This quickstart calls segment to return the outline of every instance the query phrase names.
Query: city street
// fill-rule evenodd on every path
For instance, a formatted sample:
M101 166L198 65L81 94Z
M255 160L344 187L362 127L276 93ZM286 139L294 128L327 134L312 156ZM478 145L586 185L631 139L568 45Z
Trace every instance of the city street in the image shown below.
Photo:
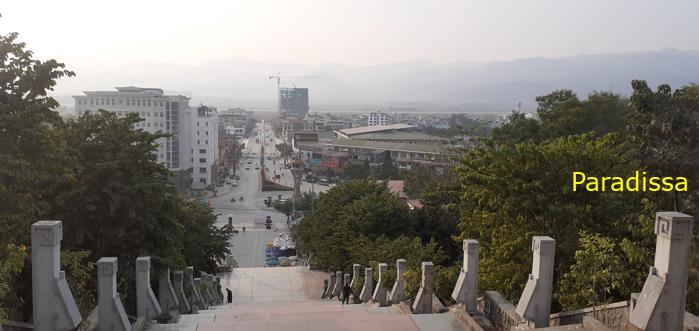
M265 263L264 249L266 243L270 241L280 232L288 232L287 219L285 215L265 206L263 200L269 197L276 199L280 193L285 199L291 196L292 191L280 192L261 192L261 179L260 170L254 168L260 165L260 147L262 142L260 137L260 143L255 143L255 137L251 137L249 141L245 141L246 145L243 155L243 165L238 167L236 174L240 176L239 183L237 187L227 184L218 188L217 195L208 199L217 216L217 223L220 227L228 223L228 218L231 214L233 226L240 232L232 237L231 242L233 246L231 250L234 258L238 263L239 267L263 267ZM273 230L265 230L264 221L267 216L271 216L273 224ZM247 159L251 159L251 164L247 165ZM259 130L262 125L256 126ZM273 145L270 151L274 151ZM246 232L242 231L244 226ZM249 170L244 169L249 166ZM243 196L243 201L239 200ZM235 202L230 201L235 198Z

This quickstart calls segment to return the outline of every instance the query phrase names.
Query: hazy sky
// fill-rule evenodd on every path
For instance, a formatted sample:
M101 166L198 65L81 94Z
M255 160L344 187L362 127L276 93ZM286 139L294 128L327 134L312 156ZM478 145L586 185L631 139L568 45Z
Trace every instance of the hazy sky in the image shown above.
M545 0L341 0L220 0L157 1L153 0L91 1L60 1L4 0L0 6L0 34L16 30L39 58L53 58L75 65L81 62L147 60L189 64L240 57L267 62L287 62L315 65L332 62L355 66L414 60L428 60L441 63L458 61L485 62L535 56L558 57L583 53L615 53L666 48L699 49L699 1L693 0Z

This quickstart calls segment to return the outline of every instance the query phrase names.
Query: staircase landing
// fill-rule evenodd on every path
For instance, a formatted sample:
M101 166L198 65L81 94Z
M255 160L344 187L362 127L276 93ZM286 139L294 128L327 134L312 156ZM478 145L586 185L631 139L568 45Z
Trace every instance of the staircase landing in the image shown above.
M288 267L284 268L236 268L232 273L220 274L222 289L230 288L234 295L233 304L221 306L192 315L183 315L178 324L162 325L151 325L151 331L193 331L274 330L293 331L338 330L383 331L394 330L464 330L465 326L460 321L450 314L411 315L402 313L397 307L372 307L363 304L351 305L342 305L337 299L329 300L320 300L323 280L327 278L327 273L311 271L304 267Z

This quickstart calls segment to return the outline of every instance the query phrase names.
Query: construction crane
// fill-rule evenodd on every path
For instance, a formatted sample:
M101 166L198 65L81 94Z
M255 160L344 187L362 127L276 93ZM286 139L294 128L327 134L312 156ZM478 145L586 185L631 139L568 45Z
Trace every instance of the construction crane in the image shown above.
M281 98L280 94L281 86L281 79L299 79L316 78L320 78L317 76L308 75L300 76L280 76L280 74L278 71L277 75L271 75L267 78L270 79L274 79L276 78L277 83L278 105L278 112L281 112L281 102L280 98ZM294 86L295 88L295 83Z

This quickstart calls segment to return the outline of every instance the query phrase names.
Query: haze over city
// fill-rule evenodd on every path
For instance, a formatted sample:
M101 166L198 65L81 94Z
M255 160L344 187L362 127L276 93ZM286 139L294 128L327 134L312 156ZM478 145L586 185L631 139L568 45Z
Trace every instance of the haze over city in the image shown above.
M694 224L699 202L699 0L168 0L7 0L0 7L0 331L666 331L699 331L699 227Z
M630 79L643 78L654 84L664 82L679 85L692 82L699 74L699 40L695 33L699 26L695 18L699 5L696 1L570 1L402 1L229 1L203 1L195 6L186 1L125 1L107 4L99 2L12 1L3 6L0 30L21 32L21 40L32 45L37 56L50 56L67 64L78 76L63 81L54 92L60 98L88 89L108 89L116 85L160 86L168 90L184 91L218 106L246 106L262 110L274 110L274 85L266 76L278 72L289 75L314 75L318 78L288 80L285 84L309 87L313 110L347 110L418 103L423 110L509 111L518 101L531 110L535 96L563 86L584 95L597 88L628 94ZM35 23L38 19L57 22L50 29Z

